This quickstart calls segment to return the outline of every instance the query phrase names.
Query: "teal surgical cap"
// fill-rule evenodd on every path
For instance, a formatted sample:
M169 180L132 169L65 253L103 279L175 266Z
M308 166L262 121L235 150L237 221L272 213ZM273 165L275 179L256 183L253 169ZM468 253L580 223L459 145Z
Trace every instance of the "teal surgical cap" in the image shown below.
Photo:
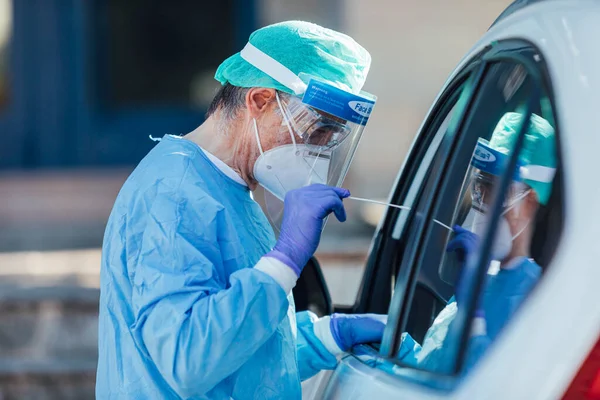
M528 129L525 134L524 143L519 155L520 175L524 182L530 186L537 194L541 204L547 204L552 188L552 182L556 169L557 163L555 133L554 129L546 119L532 113ZM497 125L490 140L490 147L504 154L509 154L515 143L523 118L522 113L510 112L504 115Z
M357 93L362 89L370 67L371 59L369 52L348 36L312 23L300 21L287 21L263 27L252 33L245 48L227 59L218 68L214 77L223 85L227 83L240 87L260 87L271 88L298 95L302 94L307 83L302 74L329 82L349 92Z

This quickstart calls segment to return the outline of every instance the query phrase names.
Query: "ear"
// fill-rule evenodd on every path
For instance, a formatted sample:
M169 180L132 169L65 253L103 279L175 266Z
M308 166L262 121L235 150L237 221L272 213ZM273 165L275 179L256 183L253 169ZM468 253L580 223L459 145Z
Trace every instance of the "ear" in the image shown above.
M251 117L256 118L267 111L271 107L271 103L275 100L276 96L274 89L266 88L262 88L257 87L253 88L250 88L246 94L245 101L247 110L249 111Z

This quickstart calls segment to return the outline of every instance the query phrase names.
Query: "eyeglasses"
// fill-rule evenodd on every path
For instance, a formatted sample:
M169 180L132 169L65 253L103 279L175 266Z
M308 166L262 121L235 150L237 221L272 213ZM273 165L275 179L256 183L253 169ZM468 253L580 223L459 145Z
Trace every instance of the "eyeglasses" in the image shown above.
M499 182L499 177L478 171L476 174L471 185L471 195L472 205L482 211L486 210L494 189ZM529 191L529 187L525 184L521 182L513 182L510 186L503 202L503 207L506 208L511 206L516 200L521 198Z
M350 128L346 125L346 121L342 119L315 109L304 104L299 100L295 98L291 98L284 110L295 134L300 137L303 143L311 145L323 147L328 149L338 146L350 133Z

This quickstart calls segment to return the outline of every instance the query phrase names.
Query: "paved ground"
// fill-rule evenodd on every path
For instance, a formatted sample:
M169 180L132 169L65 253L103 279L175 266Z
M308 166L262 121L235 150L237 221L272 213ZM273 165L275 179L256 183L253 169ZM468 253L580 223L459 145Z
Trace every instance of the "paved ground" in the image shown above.
M0 267L0 289L8 287L23 286L73 285L87 287L97 287L99 283L100 248L106 221L118 192L129 173L127 169L107 170L81 170L54 172L13 172L0 174ZM358 210L352 208L353 204L348 207L349 221L343 225L331 218L328 222L318 254L335 303L351 304L362 275L363 262L370 244L372 230L360 221ZM263 197L259 191L254 197L260 202Z
M86 250L54 251L48 252L30 252L0 253L0 298L3 293L16 287L71 286L94 288L99 287L100 250L96 249ZM365 255L357 252L348 254L334 254L322 253L317 256L322 265L324 275L330 289L333 301L337 304L352 304L362 276Z

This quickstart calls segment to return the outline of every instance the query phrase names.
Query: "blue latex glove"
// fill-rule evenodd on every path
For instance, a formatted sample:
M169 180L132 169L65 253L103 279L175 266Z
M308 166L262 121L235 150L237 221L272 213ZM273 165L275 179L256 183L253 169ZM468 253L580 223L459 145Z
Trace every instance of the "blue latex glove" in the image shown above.
M468 257L472 257L475 253L479 246L479 237L474 233L456 224L453 228L455 235L453 239L448 244L446 251L449 252L455 252L460 263L464 265Z
M350 192L346 189L328 186L320 184L315 184L288 192L285 198L283 219L279 238L272 252L267 255L278 259L291 268L299 276L302 270L317 249L320 239L325 219L332 211L340 222L346 221L346 215L342 199L350 196Z
M330 321L330 327L333 338L342 351L347 351L357 344L372 343L381 342L385 326L387 322L387 315L371 314L332 314Z
M480 238L472 232L457 225L453 227L456 236L449 242L446 251L449 252L455 252L458 260L461 264L461 271L455 286L455 297L458 305L463 299L467 289L473 282L475 271L471 261L479 247Z

